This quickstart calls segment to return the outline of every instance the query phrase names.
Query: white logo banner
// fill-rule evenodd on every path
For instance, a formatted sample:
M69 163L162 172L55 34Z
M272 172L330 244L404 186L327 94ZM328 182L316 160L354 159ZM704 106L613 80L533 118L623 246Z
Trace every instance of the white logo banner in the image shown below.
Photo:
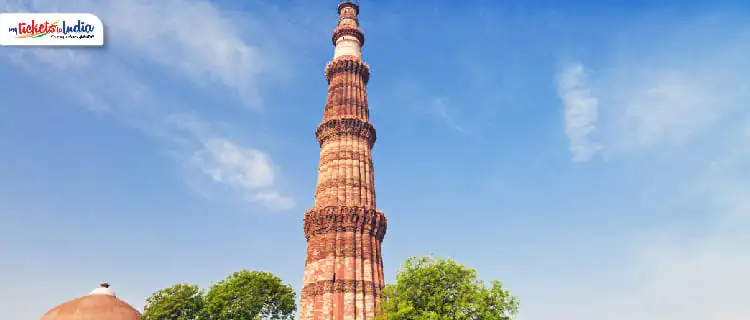
M0 18L0 45L5 46L104 46L104 25L96 15L85 13L1 13Z

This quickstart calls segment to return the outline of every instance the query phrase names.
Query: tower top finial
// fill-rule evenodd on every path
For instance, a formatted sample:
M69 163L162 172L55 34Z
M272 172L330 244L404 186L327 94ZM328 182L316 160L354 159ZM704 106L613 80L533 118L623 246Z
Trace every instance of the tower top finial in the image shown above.
M353 7L358 15L359 13L359 1L357 0L339 0L339 4L337 10L340 14L342 9L345 7Z

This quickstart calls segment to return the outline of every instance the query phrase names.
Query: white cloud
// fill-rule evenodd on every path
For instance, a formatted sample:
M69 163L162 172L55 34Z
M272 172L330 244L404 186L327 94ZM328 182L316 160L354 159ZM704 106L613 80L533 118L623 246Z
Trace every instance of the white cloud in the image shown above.
M740 107L737 103L740 93L736 84L739 79L737 74L707 66L693 65L678 69L672 68L667 69L653 68L637 71L622 69L611 72L612 83L607 84L601 89L616 98L609 101L612 112L619 112L619 117L613 125L616 126L609 141L618 152L636 152L668 145L679 145L713 126L724 116Z
M271 209L282 210L291 209L294 205L293 200L280 194L274 190L276 179L277 169L267 154L257 149L240 147L231 141L219 138L209 138L202 141L203 148L195 152L191 159L191 164L195 165L215 182L225 184L242 192L246 199L250 201L256 201Z
M662 35L653 35L650 39L662 39L662 43L656 42L632 48L621 48L623 52L598 69L593 71L598 81L592 83L600 103L600 125L606 123L608 129L602 131L602 143L609 152L622 155L673 147L687 147L706 134L714 133L734 121L738 121L750 98L750 82L747 75L750 70L745 54L750 52L749 36L745 26L731 28L720 26L720 20L706 19L671 29L666 27ZM720 30L709 34L706 30Z
M745 300L750 282L750 250L750 196L750 146L748 132L750 126L749 91L750 77L750 46L744 40L750 29L746 22L742 27L721 25L722 19L710 19L708 25L684 26L662 34L650 34L651 43L638 42L638 48L623 48L598 70L593 70L597 80L588 82L601 104L597 129L606 150L613 151L615 161L624 159L626 155L640 155L649 160L659 158L661 163L644 160L638 163L639 171L659 174L661 179L685 175L673 181L691 181L688 187L675 183L655 192L662 198L679 196L685 203L685 207L706 208L701 216L673 213L678 219L651 228L624 247L612 246L624 260L619 268L603 271L609 283L582 282L585 278L570 279L566 288L547 288L562 293L557 299L534 302L537 309L524 311L523 320L558 319L598 320L602 319L683 320L715 319L738 320L750 318L750 308ZM641 178L645 185L654 178L645 174ZM549 310L541 310L545 302ZM690 32L700 28L702 33Z
M133 54L174 70L200 85L219 84L233 92L248 107L261 107L261 102L259 90L262 80L267 81L282 72L287 66L284 62L285 52L278 49L272 30L275 24L284 24L283 20L259 24L256 17L244 15L231 16L228 12L221 12L212 2L199 0L171 0L157 1L135 0L131 1L53 0L15 1L5 0L1 2L5 12L22 11L65 12L93 12L101 18L106 27L107 45L114 50L113 55ZM61 50L39 52L38 54L53 54L58 62L67 55ZM63 60L79 63L80 58ZM252 44L246 38L248 34Z
M580 162L588 161L601 150L601 146L597 143L591 141L590 135L595 131L598 114L598 100L592 94L586 83L586 73L584 65L580 63L577 63L567 67L557 75L557 83L558 93L563 103L564 111L565 132L569 140L570 146L570 150L573 155L573 161Z
M655 229L630 244L630 248L623 250L618 247L612 247L622 256L630 257L620 269L605 272L608 283L599 283L580 279L569 288L555 289L569 293L554 300L535 303L539 308L546 303L554 312L546 310L530 310L523 320L546 319L553 315L556 319L571 320L575 319L592 320L606 319L617 320L637 319L648 320L690 320L713 319L740 320L750 318L750 309L745 298L750 279L746 272L750 267L750 254L747 249L750 245L750 222L747 218L727 220L728 214L733 211L750 212L750 199L728 202L722 200L724 189L716 189L706 195L709 202L714 203L703 227L697 232L666 226L662 229ZM750 192L750 188L745 187L744 192Z
M455 109L448 105L446 98L438 97L433 100L432 108L434 113L440 118L449 126L455 130L460 133L464 133L465 129L460 125L458 123L456 119L457 113Z
M627 320L631 319L650 320L693 320L712 319L741 320L750 318L750 309L745 298L747 289L750 285L750 250L750 197L750 175L746 169L750 159L750 150L745 142L742 157L730 151L723 153L715 166L695 169L698 177L693 181L700 191L683 198L688 204L707 209L697 222L681 221L696 218L686 214L675 214L677 220L644 229L641 234L622 245L612 244L610 250L614 257L623 257L621 262L615 267L600 258L592 262L590 272L605 274L600 278L588 277L582 269L578 277L557 278L546 287L522 297L521 320L559 319L564 320ZM681 192L681 185L659 192L666 197ZM748 137L739 135L732 142L737 146ZM661 174L672 175L672 171L666 170ZM650 178L643 177L644 183ZM746 170L738 170L743 165Z
M290 209L294 204L293 200L279 193L278 178L279 170L265 151L242 145L219 133L209 124L195 116L185 117L181 115L201 108L179 93L156 89L173 80L188 79L187 83L199 88L210 84L212 89L234 91L249 107L260 107L259 82L277 76L275 60L284 55L276 46L265 42L265 37L272 38L272 34L260 32L258 37L249 40L239 36L246 31L237 26L254 22L257 28L277 22L254 19L248 16L236 21L207 1L186 0L106 2L83 0L62 1L36 0L28 2L0 2L7 11L62 11L91 12L100 16L108 28L108 47L102 50L42 48L7 49L7 57L32 76L54 81L54 87L90 110L109 114L168 143L169 148L177 149L178 160L201 173L215 184L225 185L237 191L243 199L276 210ZM132 61L150 63L157 68L140 75L137 71L138 65ZM262 45L251 45L250 40L256 40ZM171 73L159 72L159 68L175 72Z
M719 227L712 230L710 234L701 236L696 239L679 239L664 243L664 241L644 246L641 250L642 258L635 263L641 270L639 274L643 279L638 284L637 295L631 302L634 307L632 316L622 319L631 319L635 317L641 319L682 319L686 320L711 319L747 319L750 315L750 310L747 306L744 298L746 289L750 284L750 277L744 275L750 266L750 258L745 249L750 243L750 239L745 234Z
M237 185L247 189L251 189L267 187L272 185L274 181L274 170L268 156L261 151L249 148L240 148L233 143L224 139L210 139L203 142L204 148L194 154L193 159L209 176L216 181Z

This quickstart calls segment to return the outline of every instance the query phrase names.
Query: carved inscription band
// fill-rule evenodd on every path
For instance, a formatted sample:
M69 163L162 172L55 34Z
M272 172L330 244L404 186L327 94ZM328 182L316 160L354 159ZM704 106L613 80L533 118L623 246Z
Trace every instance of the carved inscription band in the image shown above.
M362 121L358 119L347 118L345 119L334 119L320 124L316 130L316 136L321 147L325 141L334 136L348 135L365 138L368 142L369 147L372 148L376 140L376 132L374 126L367 122Z
M350 293L361 292L370 293L375 296L383 287L376 285L371 281L361 280L325 280L308 284L304 286L301 292L302 296L318 296L327 293Z
M360 108L365 107L368 105L366 100L362 98L356 97L358 98L346 97L342 96L344 95L336 95L327 100L326 107L328 109L338 106L347 105L352 105Z
M384 214L378 210L352 206L331 206L323 208L311 209L305 213L304 222L304 230L306 238L309 241L312 236L326 234L330 232L360 232L374 236L378 241L382 241L386 233L387 225L387 220Z
M320 166L324 166L335 160L354 160L359 162L359 165L372 166L373 163L372 160L367 152L354 150L332 150L325 153L321 158Z
M343 58L332 61L328 63L325 69L325 75L329 85L334 75L338 73L345 72L354 72L359 74L363 77L363 81L366 85L369 81L370 71L369 66L364 62L357 59Z
M343 178L332 178L322 183L319 183L316 189L316 196L320 192L326 191L333 188L335 192L339 187L343 186L346 188L364 189L365 193L373 189L368 185L362 182L349 182L350 180Z
M342 83L331 84L329 87L329 92L333 93L335 90L345 88L350 88L353 90L362 90L366 89L366 87L355 84L344 82L340 82ZM331 97L330 93L329 95L329 99Z
M319 251L308 252L306 260L306 264L316 261L327 259L332 257L337 258L360 258L364 262L376 263L379 265L383 265L382 256L376 254L380 249L380 247L372 248L369 244L356 242L351 235L344 235L341 239L335 242L328 241L313 247Z

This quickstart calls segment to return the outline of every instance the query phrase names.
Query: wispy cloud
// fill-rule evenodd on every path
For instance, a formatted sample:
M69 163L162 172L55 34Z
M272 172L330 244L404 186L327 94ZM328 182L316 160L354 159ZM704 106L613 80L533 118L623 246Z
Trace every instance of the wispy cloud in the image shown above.
M3 1L5 12L21 11L72 12L88 11L96 13L106 24L108 46L116 48L112 55L135 55L160 64L188 78L200 86L219 84L239 97L245 106L256 108L261 106L259 89L262 79L267 81L285 71L289 64L284 62L285 52L279 48L272 31L274 25L283 24L283 20L265 24L261 18L245 14L233 16L219 10L212 2L197 0L167 0L158 2L139 0L125 2L82 0L61 1L57 0L37 0L29 2Z
M166 147L176 151L178 161L206 176L211 183L225 185L239 192L242 198L274 210L290 209L294 204L293 200L279 192L278 179L279 169L266 152L240 143L222 134L196 115L202 108L185 95L184 90L170 90L168 83L183 81L196 90L207 89L233 92L246 107L261 108L261 81L281 77L286 70L275 62L286 52L270 41L272 34L261 32L254 38L242 37L236 25L241 20L259 29L277 22L249 16L235 20L206 1L183 0L114 2L37 0L30 2L1 2L5 11L83 11L98 14L108 27L108 46L104 49L7 49L5 56L33 77L44 75L64 97L94 111L107 113L163 141ZM190 123L174 120L187 113L191 114ZM185 24L198 22L197 26L184 33ZM140 70L140 63L148 63L148 70Z
M737 108L736 100L740 94L736 74L708 66L700 66L700 61L695 64L678 69L671 68L623 69L611 71L610 78L612 82L604 85L603 90L613 98L610 102L613 112L619 112L608 142L619 152L636 152L669 145L673 146L682 144L714 125L730 112ZM627 84L623 79L631 79Z
M610 64L592 72L598 80L594 84L601 107L599 124L606 123L606 130L600 130L602 142L609 153L623 154L636 153L668 147L687 146L711 131L731 122L741 120L735 116L747 109L746 99L750 98L750 84L746 75L750 67L743 55L750 51L750 34L745 27L730 28L708 35L706 30L717 30L719 22L713 19L705 19L691 24L663 31L664 44L655 43L635 48L622 48L622 52L616 57L611 58ZM729 26L734 22L725 22Z
M432 109L436 116L443 120L447 125L455 130L460 133L465 133L465 129L460 125L458 124L456 119L457 115L457 110L451 107L447 102L446 98L438 97L433 100Z
M277 185L279 170L278 166L274 164L270 156L265 152L255 148L242 146L232 140L219 136L213 135L210 130L202 130L198 127L205 127L205 124L197 123L193 120L188 124L184 123L180 124L193 134L198 143L188 158L188 165L198 170L211 182L225 185L238 193L244 200L259 203L269 209L276 210L285 210L293 208L295 203L292 199L280 193Z
M467 130L462 122L460 109L457 107L446 97L425 87L423 83L415 80L409 77L403 77L394 83L390 89L393 93L390 97L394 99L393 105L403 105L412 107L414 111L427 116L440 125L459 133L466 133Z
M586 71L584 65L579 62L567 67L557 75L557 87L559 96L563 103L564 109L564 114L565 132L569 140L570 150L573 155L573 161L580 162L588 161L602 149L601 145L592 141L590 136L595 132L598 113L598 102L597 98L593 96L590 89L586 83Z
M652 227L619 251L626 258L620 269L607 271L611 283L586 285L592 290L574 294L550 307L554 313L530 309L527 319L639 319L650 320L747 319L750 315L744 293L750 282L745 270L750 269L750 254L746 249L750 244L750 201L746 195L750 190L748 129L750 125L750 110L746 107L750 92L750 64L746 58L750 53L746 40L750 32L750 26L745 23L739 27L720 19L709 20L649 35L650 43L638 42L638 47L623 47L599 70L592 70L597 80L587 82L594 90L601 106L597 130L607 151L614 150L615 159L624 159L626 155L642 155L649 159L660 158L662 163L640 162L636 171L646 172L642 178L645 184L653 180L653 172L670 181L689 181L688 187L676 182L658 190L658 197L682 197L689 207L706 209L700 217L701 227L697 228L680 219ZM574 106L585 105L584 111L596 105L589 97L579 77L582 67L575 66L568 71L567 89L577 85L582 89L570 100L585 102L569 103ZM592 130L586 129L595 117L580 117L577 127L583 137ZM680 218L688 216L674 213Z

